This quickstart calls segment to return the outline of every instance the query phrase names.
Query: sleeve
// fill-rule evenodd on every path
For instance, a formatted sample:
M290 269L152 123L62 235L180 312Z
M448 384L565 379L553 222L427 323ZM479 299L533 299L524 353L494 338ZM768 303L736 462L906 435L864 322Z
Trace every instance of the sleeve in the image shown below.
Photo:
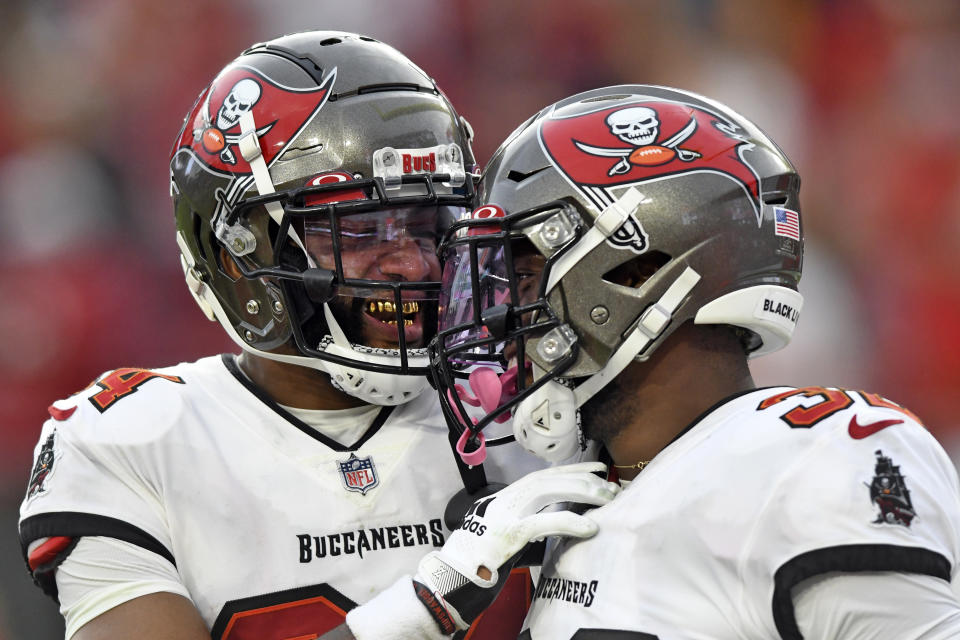
M160 432L157 416L139 420L118 408L102 415L80 396L51 406L51 419L44 424L35 452L34 464L26 497L21 505L19 531L23 554L35 581L50 596L58 598L54 571L72 552L80 538L86 536L105 536L132 544L157 555L175 566L158 477L154 470L157 464L156 432Z
M79 540L72 552L56 570L56 580L61 612L65 619L67 640L83 625L112 608L138 597L159 592L175 593L190 600L190 595L172 564L161 556L136 545L106 537L88 536Z
M803 582L794 589L793 596L797 625L804 638L834 638L846 640L944 640L960 637L960 606L948 582L931 576L890 572L872 572L857 574L830 573Z
M784 470L771 479L771 489L741 556L745 583L752 585L751 601L771 612L776 629L782 638L800 638L791 593L800 582L830 573L894 572L934 578L948 584L956 573L960 547L960 491L956 470L946 453L924 427L907 416L888 409L856 407L856 412L843 412L833 420L813 426L810 444L788 455Z

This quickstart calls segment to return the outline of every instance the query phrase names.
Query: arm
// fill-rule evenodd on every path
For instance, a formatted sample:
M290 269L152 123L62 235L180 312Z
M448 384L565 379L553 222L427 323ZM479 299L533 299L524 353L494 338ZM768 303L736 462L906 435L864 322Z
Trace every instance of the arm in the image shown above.
M106 537L93 536L81 538L70 553L55 570L56 587L61 610L66 622L65 637L82 640L135 637L147 640L162 640L177 638L185 640L209 640L210 635L205 623L189 598L189 592L181 582L176 568L163 557L129 543Z
M138 597L110 609L86 623L72 636L72 640L115 640L121 638L138 638L138 640L210 640L210 634L198 612L191 602L180 595L160 592Z

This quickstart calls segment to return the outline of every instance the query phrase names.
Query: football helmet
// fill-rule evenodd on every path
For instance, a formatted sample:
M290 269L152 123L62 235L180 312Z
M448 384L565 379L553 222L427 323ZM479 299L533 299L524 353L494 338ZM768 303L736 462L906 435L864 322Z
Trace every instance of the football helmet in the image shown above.
M339 389L373 404L392 405L408 401L428 385L425 346L435 330L440 272L435 251L438 238L451 222L473 207L477 173L471 148L472 132L431 78L397 50L368 37L350 33L323 31L294 34L253 46L227 65L202 93L187 116L171 155L170 178L182 264L189 289L208 318L218 320L237 345L259 356L325 371Z
M578 423L578 409L634 360L645 361L684 322L734 326L751 357L772 352L789 343L803 302L797 290L802 264L798 174L781 150L753 123L722 104L690 92L658 86L630 85L591 90L551 105L519 127L495 153L480 182L479 201L486 204L448 230L439 248L444 265L440 328L429 350L447 419L460 436L459 450L465 461L482 461L486 427L513 417L513 435L528 450L551 461L565 460L585 444Z

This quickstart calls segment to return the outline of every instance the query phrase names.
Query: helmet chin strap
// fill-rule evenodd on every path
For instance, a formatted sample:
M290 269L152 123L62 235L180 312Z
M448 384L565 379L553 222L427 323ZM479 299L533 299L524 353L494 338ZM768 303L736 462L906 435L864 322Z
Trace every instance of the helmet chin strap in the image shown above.
M580 439L575 411L617 376L665 330L677 309L702 277L688 266L659 299L642 314L639 321L623 344L615 351L602 369L573 389L555 380L550 380L519 404L514 414L514 435L519 443L534 454L551 462L559 462L567 459L576 453Z
M240 115L239 122L241 130L241 136L238 141L238 145L241 155L251 168L256 188L260 196L275 193L275 188L260 146L255 119L251 109ZM277 224L281 225L284 213L282 208L278 202L267 202L264 206L268 214ZM310 268L316 267L314 260L306 249L303 242L292 227L288 227L288 235L297 246L302 250L306 257Z
M392 406L408 402L421 394L430 384L425 376L409 376L370 371L325 361L318 360L318 368L328 373L334 386L346 393L372 404ZM324 303L323 307L324 315L333 343L326 347L325 352L374 364L397 364L398 357L364 352L356 350L348 339L337 321L328 304ZM408 356L408 361L417 366L426 366L428 361L426 356Z
M549 293L573 267L577 264L590 252L617 231L644 200L643 194L634 187L629 187L620 197L605 208L595 218L591 227L569 251L559 257L551 269L545 293Z
M343 391L368 403L383 406L392 406L412 400L430 385L424 376L402 376L362 370L344 366L307 356L282 354L257 349L246 342L235 329L228 314L213 291L198 275L195 268L195 260L180 232L177 232L177 241L181 251L181 263L189 290L197 303L210 320L217 320L235 343L246 351L263 358L322 371L330 376L333 384ZM335 342L325 349L334 354L374 363L395 364L396 358L358 352L352 348L326 304L324 311ZM426 366L426 356L421 359L408 358L418 366Z

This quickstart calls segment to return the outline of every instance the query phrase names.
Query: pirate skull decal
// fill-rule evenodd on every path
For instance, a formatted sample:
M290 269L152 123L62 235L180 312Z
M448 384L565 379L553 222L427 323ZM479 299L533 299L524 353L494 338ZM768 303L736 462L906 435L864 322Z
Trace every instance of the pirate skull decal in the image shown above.
M545 152L559 171L601 210L611 202L628 186L695 172L708 172L727 176L746 191L753 202L758 226L761 221L759 181L756 172L743 155L754 146L735 124L706 105L658 99L637 95L623 98L614 106L596 106L590 103L573 104L559 108L541 120L539 133Z
M336 76L336 67L330 70L318 86L298 87L287 86L253 68L238 64L225 68L201 96L185 123L176 152L189 148L197 158L214 171L228 176L249 175L252 170L239 154L238 144L243 135L240 125L241 116L248 113L254 116L255 130L266 164L271 165L319 111L330 95Z
M617 157L621 159L610 167L607 173L611 176L630 172L633 165L655 166L668 163L675 159L685 162L690 162L702 156L699 152L678 146L692 136L698 126L695 118L691 117L683 128L678 131L668 139L656 144L661 124L656 111L647 107L628 107L610 112L605 121L611 133L633 147L625 149L621 147L610 148L594 146L576 142L577 146L585 152L601 157Z
M654 110L646 107L631 107L612 112L606 117L606 123L613 134L625 142L635 146L649 145L656 140L660 123Z
M251 110L260 98L262 91L260 84L251 78L245 78L238 81L230 90L218 112L216 126L221 130L227 130L236 125L242 114Z

